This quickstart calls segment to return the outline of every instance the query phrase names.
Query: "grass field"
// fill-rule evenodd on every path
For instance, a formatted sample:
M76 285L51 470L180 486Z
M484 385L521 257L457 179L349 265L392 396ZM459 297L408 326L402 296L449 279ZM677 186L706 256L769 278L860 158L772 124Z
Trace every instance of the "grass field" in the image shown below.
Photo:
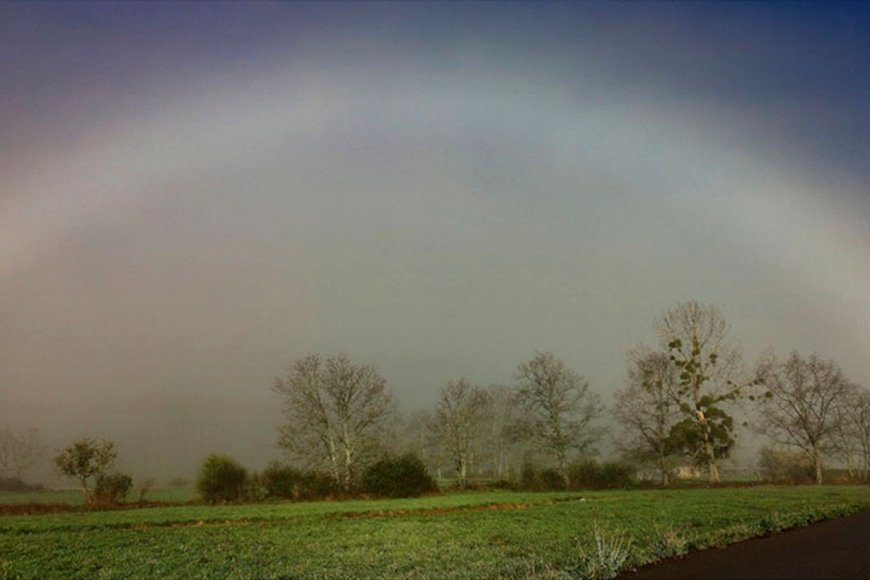
M776 530L870 509L870 487L814 486L553 493L479 492L406 500L287 503L211 507L198 505L99 512L74 512L0 517L0 577L303 577L307 578L394 577L434 578L527 577L583 577L588 571L603 577L618 569L658 560L680 552L724 544ZM595 530L603 541L622 540L595 557ZM618 563L619 546L627 559Z
M6 492L0 491L0 504L11 504L15 505L26 504L65 504L73 506L79 506L84 504L84 496L81 490L74 489L67 489L63 490L52 490L29 492ZM198 499L194 488L157 488L148 491L145 497L146 501L183 503ZM130 493L128 499L135 501L139 495L139 490L135 487Z

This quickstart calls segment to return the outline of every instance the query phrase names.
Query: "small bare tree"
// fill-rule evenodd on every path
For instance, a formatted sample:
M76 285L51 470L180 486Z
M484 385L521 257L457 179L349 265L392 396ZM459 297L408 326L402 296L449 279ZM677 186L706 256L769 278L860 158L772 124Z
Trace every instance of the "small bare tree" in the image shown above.
M757 373L759 382L767 389L760 405L761 422L757 427L777 443L799 448L810 457L814 466L816 483L821 484L823 480L823 455L833 450L840 425L837 419L837 405L848 398L853 388L834 360L824 360L814 353L805 358L793 351L786 360L781 362L771 353L759 365Z
M753 383L743 379L740 348L730 339L727 322L719 309L711 305L703 305L695 301L686 301L663 313L656 324L660 339L678 373L679 384L674 393L675 399L685 418L680 430L691 450L706 468L710 483L720 482L720 476L717 461L722 452L730 448L728 444L718 444L717 440L730 440L731 424L730 418L720 406L739 399Z
M139 492L138 498L138 502L142 503L146 500L146 496L153 490L156 485L156 480L152 478L146 478L148 479L141 480L137 483L137 487Z
M597 394L589 391L589 386L585 379L548 352L538 352L530 361L520 364L515 375L517 382L515 394L520 409L524 416L521 429L541 451L555 457L558 469L567 484L568 480L567 468L569 453L573 451L583 452L590 450L603 434L603 430L595 423L605 410Z
M5 428L0 430L0 478L16 478L21 479L32 469L36 462L42 455L45 449L36 429L23 429Z
M273 391L282 399L286 423L279 427L279 445L296 457L315 465L327 465L338 486L348 492L356 482L361 464L375 446L395 406L385 380L372 365L354 364L346 354L324 357L318 354L310 354L291 364L287 376L275 380Z
M672 428L683 418L673 395L679 385L676 369L667 354L653 351L643 347L628 352L627 388L615 392L612 413L622 430L616 441L619 449L631 459L656 466L660 473L662 485L669 485L669 474L678 451L671 438Z
M433 422L434 428L441 438L453 459L460 487L465 488L468 480L468 472L478 440L481 434L482 422L486 414L490 399L484 390L463 378L450 381L441 391Z

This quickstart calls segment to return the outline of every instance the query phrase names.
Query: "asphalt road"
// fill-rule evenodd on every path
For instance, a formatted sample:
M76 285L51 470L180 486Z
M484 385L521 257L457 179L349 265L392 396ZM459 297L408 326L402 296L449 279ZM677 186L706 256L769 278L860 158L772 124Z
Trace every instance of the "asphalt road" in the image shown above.
M813 579L870 579L870 511L780 533L768 537L750 540L719 549L713 549L690 554L681 559L654 564L619 576L623 580L672 579Z

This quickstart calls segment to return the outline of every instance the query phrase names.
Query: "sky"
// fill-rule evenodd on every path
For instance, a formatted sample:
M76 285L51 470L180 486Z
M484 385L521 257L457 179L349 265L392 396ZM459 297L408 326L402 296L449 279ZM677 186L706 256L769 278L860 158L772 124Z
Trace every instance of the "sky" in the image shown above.
M281 405L269 388L290 362L310 352L338 353L378 366L405 411L431 405L446 380L462 376L481 384L510 384L515 367L541 350L553 351L606 398L625 383L625 351L640 343L655 344L654 319L681 300L694 299L720 307L750 366L763 350L814 352L835 359L852 380L870 388L870 11L862 3L314 3L4 2L0 15L0 425L39 427L50 448L85 434L118 440L123 467L159 478L190 474L208 451L231 452L253 467L281 455L274 446Z

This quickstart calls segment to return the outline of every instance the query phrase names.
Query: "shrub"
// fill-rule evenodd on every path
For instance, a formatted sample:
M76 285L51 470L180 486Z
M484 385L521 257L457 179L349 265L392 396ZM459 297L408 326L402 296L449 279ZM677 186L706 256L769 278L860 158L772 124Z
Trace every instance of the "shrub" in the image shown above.
M129 493L133 485L132 477L126 474L118 473L112 474L100 474L96 480L93 493L94 501L97 505L106 506L116 505L124 500Z
M533 463L527 461L522 466L520 473L519 489L530 491L560 491L566 489L564 477L555 469L549 468L540 469Z
M564 490L566 486L564 478L557 470L549 468L540 471L539 478L544 490L555 491L559 491Z
M247 473L243 467L230 457L213 453L207 457L201 466L197 482L197 489L202 499L210 503L236 501L242 499Z
M596 489L613 489L630 487L634 484L635 468L632 464L620 461L611 461L603 463L600 468Z
M634 484L634 467L629 463L618 461L605 462L600 464L593 460L586 460L572 464L569 468L569 477L571 489L610 489L630 487Z
M319 499L331 496L337 493L338 489L333 478L328 475L318 472L301 470L274 462L267 467L259 477L266 497L294 500L308 500Z
M45 487L41 484L30 484L17 477L4 477L0 476L0 491L5 492L25 492L44 491Z
M758 464L762 478L766 481L774 483L812 483L815 478L814 467L810 458L805 454L797 451L787 450L780 450L769 448L763 448L760 452L760 456Z
M272 497L286 499L300 499L303 475L302 471L289 466L283 466L276 462L272 462L260 475L261 481L268 497Z
M503 479L499 479L501 480L491 481L485 485L485 489L494 490L513 490L517 489L517 485L509 480Z
M568 469L569 489L606 489L633 487L635 470L634 466L628 463L619 461L605 462L600 464L591 459L573 463ZM521 469L519 485L520 489L531 491L557 491L566 489L565 481L561 474L555 469L538 469L532 463L526 462Z
M415 497L436 490L436 485L434 481L428 474L424 465L421 460L412 454L407 454L397 458L384 458L367 468L363 476L363 486L366 492L376 495L395 498L400 497Z
M540 476L540 470L532 463L526 460L521 467L519 484L521 489L531 491L540 491L544 490L544 484Z
M241 494L241 499L247 502L261 502L267 498L267 493L263 481L263 477L255 472L246 478L243 484Z
M689 551L689 542L685 536L680 530L673 527L664 527L654 529L654 534L653 541L647 549L646 554L653 561L657 561L676 556L681 556L685 554Z
M568 469L570 485L572 489L596 488L599 478L599 466L595 461L590 459L576 462L571 464Z
M591 549L580 548L580 560L578 576L592 580L609 580L616 577L627 567L631 554L632 542L620 532L610 533L601 530L597 522L593 528L594 541Z

